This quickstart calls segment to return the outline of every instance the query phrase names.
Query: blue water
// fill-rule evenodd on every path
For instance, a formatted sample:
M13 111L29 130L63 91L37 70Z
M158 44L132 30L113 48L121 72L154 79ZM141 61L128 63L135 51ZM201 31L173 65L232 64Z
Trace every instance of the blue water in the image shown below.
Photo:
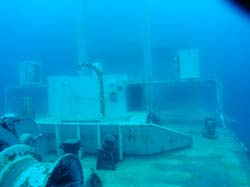
M203 78L215 78L223 81L224 108L225 116L237 121L238 125L233 127L243 141L250 147L249 127L250 123L250 88L249 84L250 76L250 17L236 9L228 3L214 0L192 1L181 0L171 1L161 0L153 1L146 7L144 0L128 0L124 1L110 0L88 0L86 11L86 27L85 31L87 46L87 61L91 62L99 60L104 64L105 73L126 72L135 79L142 77L143 49L144 37L143 37L145 14L149 18L151 25L152 56L154 63L154 79L165 78L164 63L171 62L178 49L187 48L199 48L201 55L201 73ZM72 1L62 0L46 0L26 1L10 0L0 2L0 102L3 103L3 91L6 86L18 84L18 65L20 61L29 60L35 60L43 63L44 74L50 75L55 74L74 74L77 70L76 64L77 58L77 26L79 0ZM1 103L0 111L4 112L3 106ZM144 8L148 7L147 12Z

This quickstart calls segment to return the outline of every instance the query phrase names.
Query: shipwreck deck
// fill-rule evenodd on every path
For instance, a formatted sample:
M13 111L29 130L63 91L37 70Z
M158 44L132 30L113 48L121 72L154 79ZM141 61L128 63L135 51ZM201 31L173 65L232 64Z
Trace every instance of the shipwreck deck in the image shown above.
M115 171L99 170L97 172L103 180L103 185L106 187L124 187L122 186L139 187L141 186L146 187L200 187L250 187L250 164L246 150L241 145L230 129L221 127L217 129L218 139L213 140L204 138L202 135L202 125L193 125L189 125L184 127L179 125L169 125L170 128L180 131L189 135L193 138L193 147L185 149L162 154L144 157L125 157L123 161L119 162ZM96 161L96 157L91 157L87 156L82 159L83 168L95 168Z

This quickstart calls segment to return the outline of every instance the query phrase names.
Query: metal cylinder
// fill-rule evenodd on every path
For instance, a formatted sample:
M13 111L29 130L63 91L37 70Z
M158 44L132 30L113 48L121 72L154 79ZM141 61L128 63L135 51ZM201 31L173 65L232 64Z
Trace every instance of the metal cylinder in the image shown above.
M216 139L217 137L216 129L217 123L216 119L215 118L207 117L206 119L205 117L205 122L203 130L203 136L210 139Z
M84 181L83 177L83 173L82 169L81 164L78 158L72 154L67 154L59 158L56 162L52 163L46 163L40 162L40 157L38 153L31 147L26 145L18 144L10 147L4 150L0 154L0 186L25 187L54 187L58 186L63 187L78 187L82 186Z

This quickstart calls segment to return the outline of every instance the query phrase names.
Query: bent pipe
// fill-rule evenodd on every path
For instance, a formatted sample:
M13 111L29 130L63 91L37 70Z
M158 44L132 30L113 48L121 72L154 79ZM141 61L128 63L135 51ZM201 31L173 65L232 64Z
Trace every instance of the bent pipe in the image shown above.
M39 154L35 150L35 149L29 146L21 144L19 144L7 148L0 153L0 186L25 187L81 187L84 181L83 172L80 161L77 157L72 154L66 154L58 159L55 163L40 162L40 158Z
M92 69L95 73L98 79L99 83L99 92L100 108L100 112L102 116L103 120L106 116L106 110L104 94L104 86L103 73L96 67L92 64L88 63L83 63L79 64L80 69L81 68L86 67Z

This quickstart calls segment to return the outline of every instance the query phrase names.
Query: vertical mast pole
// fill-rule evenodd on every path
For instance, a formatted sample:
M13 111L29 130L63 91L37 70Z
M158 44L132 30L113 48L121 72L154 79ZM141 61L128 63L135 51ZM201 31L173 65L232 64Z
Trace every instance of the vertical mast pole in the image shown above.
M144 70L144 78L145 88L144 86L145 94L145 99L146 109L149 111L153 110L152 109L153 101L152 82L151 84L153 76L152 69L153 71L152 59L152 47L151 34L150 7L150 0L146 0L145 2L144 9L145 10L144 15L144 46L143 50L144 56L144 62L143 66Z

